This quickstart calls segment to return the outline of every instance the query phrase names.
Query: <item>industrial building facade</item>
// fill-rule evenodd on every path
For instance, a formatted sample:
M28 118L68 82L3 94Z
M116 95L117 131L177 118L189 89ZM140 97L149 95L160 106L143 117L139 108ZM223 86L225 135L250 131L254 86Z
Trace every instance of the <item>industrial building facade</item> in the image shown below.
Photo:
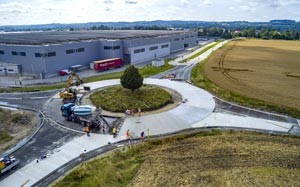
M23 75L33 75L45 77L56 75L59 70L66 69L73 65L78 65L89 66L90 63L96 60L100 60L112 58L120 58L128 64L135 64L151 60L159 57L163 57L167 56L171 53L183 50L187 47L191 47L197 44L197 33L190 31L128 31L114 30L112 31L85 31L79 32L69 31L56 31L27 33L5 34L0 34L0 62L16 64L20 66ZM0 69L0 74L4 71L9 74L8 69Z

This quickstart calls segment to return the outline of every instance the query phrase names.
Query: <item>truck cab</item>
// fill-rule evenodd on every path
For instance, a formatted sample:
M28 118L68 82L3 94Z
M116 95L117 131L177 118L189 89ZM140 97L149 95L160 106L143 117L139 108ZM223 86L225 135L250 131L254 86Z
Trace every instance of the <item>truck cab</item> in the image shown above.
M19 159L18 161L14 156L11 156L7 157L9 156L1 158L0 159L0 175L15 168L19 163Z
M73 112L72 111L72 107L76 106L75 105L74 103L68 103L61 106L61 108L62 116L66 118L72 117L71 116Z

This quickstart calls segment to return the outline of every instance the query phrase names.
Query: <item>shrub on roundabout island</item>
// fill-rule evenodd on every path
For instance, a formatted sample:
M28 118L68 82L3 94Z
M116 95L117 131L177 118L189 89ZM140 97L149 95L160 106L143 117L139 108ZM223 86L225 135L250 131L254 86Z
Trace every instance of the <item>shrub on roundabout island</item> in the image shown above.
M135 90L140 88L143 84L143 78L139 73L138 69L136 68L132 65L131 65L127 67L120 79L121 81L121 86L122 84L123 88L130 89L132 92L132 94Z

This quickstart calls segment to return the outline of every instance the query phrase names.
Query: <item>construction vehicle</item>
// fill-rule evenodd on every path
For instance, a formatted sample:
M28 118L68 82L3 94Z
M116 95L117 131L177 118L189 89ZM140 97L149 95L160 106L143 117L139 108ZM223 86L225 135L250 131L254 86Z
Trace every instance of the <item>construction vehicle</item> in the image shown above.
M90 127L90 128L105 129L108 131L110 127L108 123L101 114L101 109L87 105L78 106L73 103L66 103L68 104L64 104L61 108L62 116L68 121L72 121L76 123L82 124L82 125Z
M11 156L7 157L9 156L1 158L0 159L0 175L15 168L19 163L21 161L17 160L14 156Z
M73 88L71 88L71 85L73 84L73 80L74 76L77 80L75 83L76 86L79 86L83 82L81 78L74 72L71 72L71 73L68 79L65 90L59 93L61 99L63 99L63 103L74 103L76 101L77 97L77 90Z
M176 78L176 74L172 73L170 74L168 74L163 77L163 78L168 79L172 79Z

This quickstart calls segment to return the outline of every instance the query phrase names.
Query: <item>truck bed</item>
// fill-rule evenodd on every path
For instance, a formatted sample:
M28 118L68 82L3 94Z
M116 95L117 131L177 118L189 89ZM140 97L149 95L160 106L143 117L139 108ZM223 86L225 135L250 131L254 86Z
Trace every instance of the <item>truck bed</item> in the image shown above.
M8 166L4 168L0 171L0 174L2 174L12 169L20 163L20 162L21 161L17 160L15 161Z

